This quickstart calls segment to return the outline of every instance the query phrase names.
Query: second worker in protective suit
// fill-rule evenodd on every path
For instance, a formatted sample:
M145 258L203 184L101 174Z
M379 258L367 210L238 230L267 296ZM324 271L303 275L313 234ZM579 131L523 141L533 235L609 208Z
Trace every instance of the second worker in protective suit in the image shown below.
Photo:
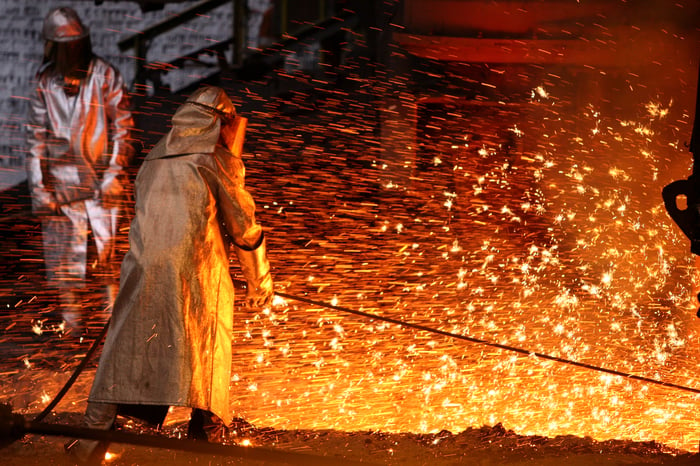
M244 185L244 167L241 156L246 119L237 115L234 106L224 91L216 87L204 87L194 93L174 112L171 131L159 141L146 157L137 175L135 187L135 214L129 233L129 249L122 263L119 291L84 417L84 427L111 429L117 415L123 414L147 420L153 424L161 424L169 406L193 407L188 433L189 438L213 440L231 420L229 393L232 352L234 288L228 267L231 247L237 257L247 284L246 302L255 307L269 304L273 295L273 286L262 227L256 222L254 201ZM79 440L66 448L79 459L99 461L107 447L94 441Z
M125 169L130 163L134 150L130 139L134 124L124 80L117 69L92 52L89 31L72 8L62 7L51 11L44 20L42 34L45 40L45 61L38 72L35 92L31 95L27 136L29 149L26 159L28 181L31 192L33 211L41 216L43 248L48 285L58 290L61 317L72 335L80 335L88 316L83 314L80 293L89 281L94 281L106 290L106 306L111 305L116 289L115 241L125 201L126 176Z

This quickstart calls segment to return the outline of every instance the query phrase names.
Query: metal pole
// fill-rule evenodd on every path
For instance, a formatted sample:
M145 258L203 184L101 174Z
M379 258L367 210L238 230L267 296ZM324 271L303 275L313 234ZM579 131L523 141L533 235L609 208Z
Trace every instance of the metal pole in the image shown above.
M356 310L289 294L281 292L274 292L280 297L334 310L363 317L382 321L405 327L440 335L451 338L518 353L525 356L538 358L622 377L629 379L676 389L693 393L700 394L700 389L649 378L586 363L571 360L508 345L493 342L417 324L379 315Z
M111 316L100 332L76 369L60 391L48 405L44 409L41 413L34 418L33 422L38 422L43 420L61 400L72 386L89 362L107 333L111 319Z
M0 224L10 221L17 220L24 218L33 216L40 217L44 217L56 215L52 212L40 212L34 213L31 209L27 209L16 213L7 215L0 218ZM79 202L95 199L94 195L91 195L74 199L69 201L58 204L58 207L64 206Z
M250 460L283 463L295 465L323 466L344 465L352 466L357 465L367 465L372 463L349 460L342 458L308 454L257 447L246 447L205 442L187 439L180 439L162 436L140 434L118 431L107 431L73 426L32 421L28 421L22 416L12 412L8 405L0 405L0 448L22 438L26 434L51 435L93 440L175 450L188 451L194 453L244 458Z
M233 63L238 66L242 65L244 58L244 53L247 43L247 5L245 0L234 0L233 5L234 13L233 24Z

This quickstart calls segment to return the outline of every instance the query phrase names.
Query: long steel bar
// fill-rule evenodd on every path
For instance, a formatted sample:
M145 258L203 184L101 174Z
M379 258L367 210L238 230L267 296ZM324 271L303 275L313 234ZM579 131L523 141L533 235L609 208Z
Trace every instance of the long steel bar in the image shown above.
M485 340L446 331L375 314L369 313L297 296L281 292L275 292L278 296L288 299L302 302L316 306L323 307L363 317L382 321L402 326L469 342L518 353L531 357L535 357L556 362L605 373L622 377L629 379L663 386L669 388L673 388L693 393L700 394L700 389L667 382L585 363L571 360L512 346L492 342Z
M258 447L247 447L160 436L117 431L107 431L64 425L25 420L23 416L11 412L8 406L3 405L0 410L0 447L20 438L27 434L50 435L136 445L140 446L173 450L186 451L201 454L238 457L251 460L290 464L295 465L324 466L345 465L349 466L372 465L370 462L351 460L336 456L324 456L290 451L269 449Z

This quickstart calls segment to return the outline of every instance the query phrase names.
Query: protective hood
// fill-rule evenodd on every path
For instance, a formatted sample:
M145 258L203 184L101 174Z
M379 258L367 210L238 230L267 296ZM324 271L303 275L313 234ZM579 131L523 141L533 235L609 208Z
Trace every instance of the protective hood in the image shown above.
M51 11L46 17L43 24L42 34L45 40L57 42L68 42L83 39L89 36L89 29L83 24L78 15L72 8L66 7L61 7Z
M235 107L225 92L218 87L208 86L195 91L175 112L172 118L172 127L168 134L157 143L148 155L145 160L189 154L202 153L213 153L221 135L222 124L235 119L236 115Z

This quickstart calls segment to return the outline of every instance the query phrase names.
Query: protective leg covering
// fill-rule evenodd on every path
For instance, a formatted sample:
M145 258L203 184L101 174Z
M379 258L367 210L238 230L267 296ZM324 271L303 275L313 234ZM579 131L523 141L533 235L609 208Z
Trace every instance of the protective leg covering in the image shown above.
M72 289L61 289L59 292L60 312L64 323L64 332L70 333L74 336L79 336L83 331L83 321L82 310L79 301L77 292Z
M119 290L119 284L108 284L105 288L105 293L107 301L107 305L110 310L110 314L113 307L114 303Z
M85 465L101 465L109 445L109 443L104 441L80 439L75 439L65 443L65 450L78 464ZM118 405L111 403L102 403L88 402L87 408L82 423L82 427L103 430L109 430L113 428L116 418Z
M226 425L219 417L208 411L195 408L192 411L188 427L187 437L190 439L204 441L213 443L222 442L226 437L228 430Z

